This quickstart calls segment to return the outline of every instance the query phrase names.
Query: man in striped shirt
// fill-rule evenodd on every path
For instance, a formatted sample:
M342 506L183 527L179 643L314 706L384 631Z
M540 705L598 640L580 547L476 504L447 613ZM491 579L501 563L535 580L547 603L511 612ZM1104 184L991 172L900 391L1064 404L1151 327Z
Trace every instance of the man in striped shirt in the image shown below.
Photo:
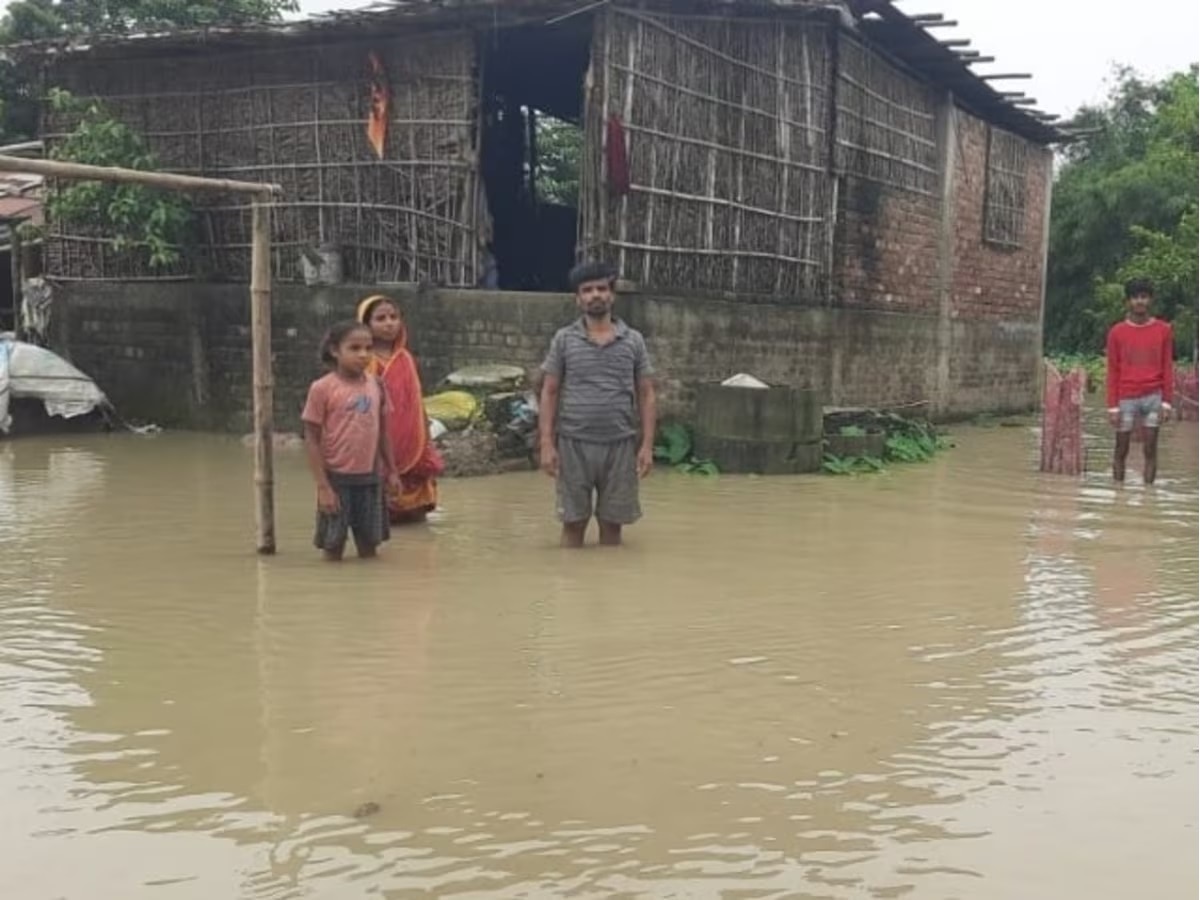
M634 523L641 515L637 483L652 469L656 406L652 366L642 335L613 316L615 269L603 263L586 263L576 267L569 276L582 317L556 333L541 371L544 375L540 403L540 456L542 469L557 480L557 512L562 523L562 545L580 548L593 513L599 523L599 540L602 545L620 545L623 526Z

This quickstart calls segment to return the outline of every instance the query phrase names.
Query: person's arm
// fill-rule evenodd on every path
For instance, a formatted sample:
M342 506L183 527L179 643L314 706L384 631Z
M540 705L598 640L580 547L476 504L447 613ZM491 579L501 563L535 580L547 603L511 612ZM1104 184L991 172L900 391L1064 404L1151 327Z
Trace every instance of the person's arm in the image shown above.
M330 484L324 464L322 449L322 426L310 421L304 421L304 429L306 454L310 470L317 487L317 500L319 510L326 513L335 513L339 511L340 503L337 495Z
M391 401L381 380L377 379L376 383L379 389L379 435L378 456L386 479L390 479L399 474L395 463L394 450L390 440L387 418L390 411L390 405Z
M655 386L652 376L646 375L639 378L637 384L642 437L637 459L638 477L646 477L653 469L653 450L657 419L657 407Z
M555 429L560 391L560 380L559 376L546 373L543 379L538 411L540 446L539 459L542 470L552 477L556 477L558 473L558 456L555 441Z
M643 338L639 333L635 366L635 379L637 390L641 429L641 442L637 457L637 469L639 477L646 477L653 469L653 449L657 425L657 406L655 386L653 381L654 369Z
M1173 328L1168 324L1163 330L1163 343L1161 355L1162 367L1162 379L1163 389L1162 394L1164 419L1168 418L1172 408L1174 397L1174 381L1175 377L1173 355L1174 343Z
M557 477L559 467L555 432L562 379L565 373L565 356L563 350L563 340L561 333L554 336L546 358L541 367L542 379L538 410L539 422L539 461L541 469L552 477Z
M1120 351L1117 335L1117 328L1115 327L1108 332L1106 347L1106 373L1107 385L1106 396L1108 413L1110 420L1115 426L1119 411Z

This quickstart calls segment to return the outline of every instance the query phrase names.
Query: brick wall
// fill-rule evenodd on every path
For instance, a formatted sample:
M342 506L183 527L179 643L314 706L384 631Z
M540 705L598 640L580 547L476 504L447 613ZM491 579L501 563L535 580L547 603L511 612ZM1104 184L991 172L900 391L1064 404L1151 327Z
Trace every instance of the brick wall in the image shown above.
M838 220L834 241L833 304L842 307L931 314L937 311L936 283L941 205L938 197L892 187L857 177L844 177L839 183Z
M941 407L946 416L968 412L992 402L1013 408L1023 401L1031 404L1041 360L1044 251L1048 179L1052 158L1049 151L1029 144L1025 186L1025 209L1019 247L1002 247L984 241L984 213L986 200L988 125L961 112L957 117L952 220L952 266L948 300L951 331L948 380L951 387Z
M1025 189L1025 213L1020 248L1002 247L985 242L983 224L986 184L988 125L962 112L957 118L954 183L953 275L951 291L952 314L958 318L1032 322L1039 319L1042 299L1044 210L1047 202L1047 170L1051 162L1050 152L1030 144Z
M689 418L695 386L745 370L772 382L818 389L830 405L888 405L931 398L936 347L936 317L850 309L820 309L640 295L621 299L620 314L645 334L659 372L664 415ZM125 416L173 427L248 431L251 373L247 291L234 285L118 285L63 285L57 293L53 325L56 349L95 378ZM574 315L571 298L560 295L390 288L405 309L426 386L431 388L454 367L497 361L533 368L541 362L552 333ZM331 321L347 317L367 289L350 286L316 289L284 284L275 289L273 314L277 423L281 430L295 429L306 387L320 372L315 353L321 334ZM999 373L1016 384L1034 371L1021 369L1029 335L1016 335L1006 344L997 325L969 324L960 338L992 379ZM1008 395L980 394L958 412L1029 408L1032 389L1027 385Z

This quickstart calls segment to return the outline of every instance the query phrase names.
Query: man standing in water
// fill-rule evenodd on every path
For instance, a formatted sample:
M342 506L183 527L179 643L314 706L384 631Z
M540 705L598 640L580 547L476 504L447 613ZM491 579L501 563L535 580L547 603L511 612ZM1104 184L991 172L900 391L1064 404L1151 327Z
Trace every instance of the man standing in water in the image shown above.
M1151 316L1149 311L1153 296L1153 286L1149 280L1135 279L1126 284L1127 318L1111 328L1107 340L1107 402L1109 419L1117 431L1113 463L1114 481L1123 482L1132 434L1140 418L1143 428L1144 482L1151 485L1156 477L1159 424L1169 418L1174 380L1173 363L1173 332L1169 324Z
M570 272L570 281L582 317L556 333L541 371L544 376L540 400L540 459L542 469L557 481L557 511L562 524L562 546L576 548L583 545L586 528L594 513L599 525L599 542L603 545L620 545L622 528L641 518L637 481L651 472L656 406L651 364L642 334L613 317L615 270L605 263L584 263Z

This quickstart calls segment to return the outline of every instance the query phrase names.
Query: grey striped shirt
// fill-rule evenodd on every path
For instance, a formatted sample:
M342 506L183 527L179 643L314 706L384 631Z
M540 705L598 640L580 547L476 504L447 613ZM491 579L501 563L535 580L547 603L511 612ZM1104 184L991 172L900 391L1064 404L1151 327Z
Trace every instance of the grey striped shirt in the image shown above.
M560 380L557 432L561 436L588 442L606 443L628 439L638 434L637 381L654 373L643 336L620 320L614 319L614 340L605 345L598 345L589 337L584 319L580 319L555 334L541 371Z

